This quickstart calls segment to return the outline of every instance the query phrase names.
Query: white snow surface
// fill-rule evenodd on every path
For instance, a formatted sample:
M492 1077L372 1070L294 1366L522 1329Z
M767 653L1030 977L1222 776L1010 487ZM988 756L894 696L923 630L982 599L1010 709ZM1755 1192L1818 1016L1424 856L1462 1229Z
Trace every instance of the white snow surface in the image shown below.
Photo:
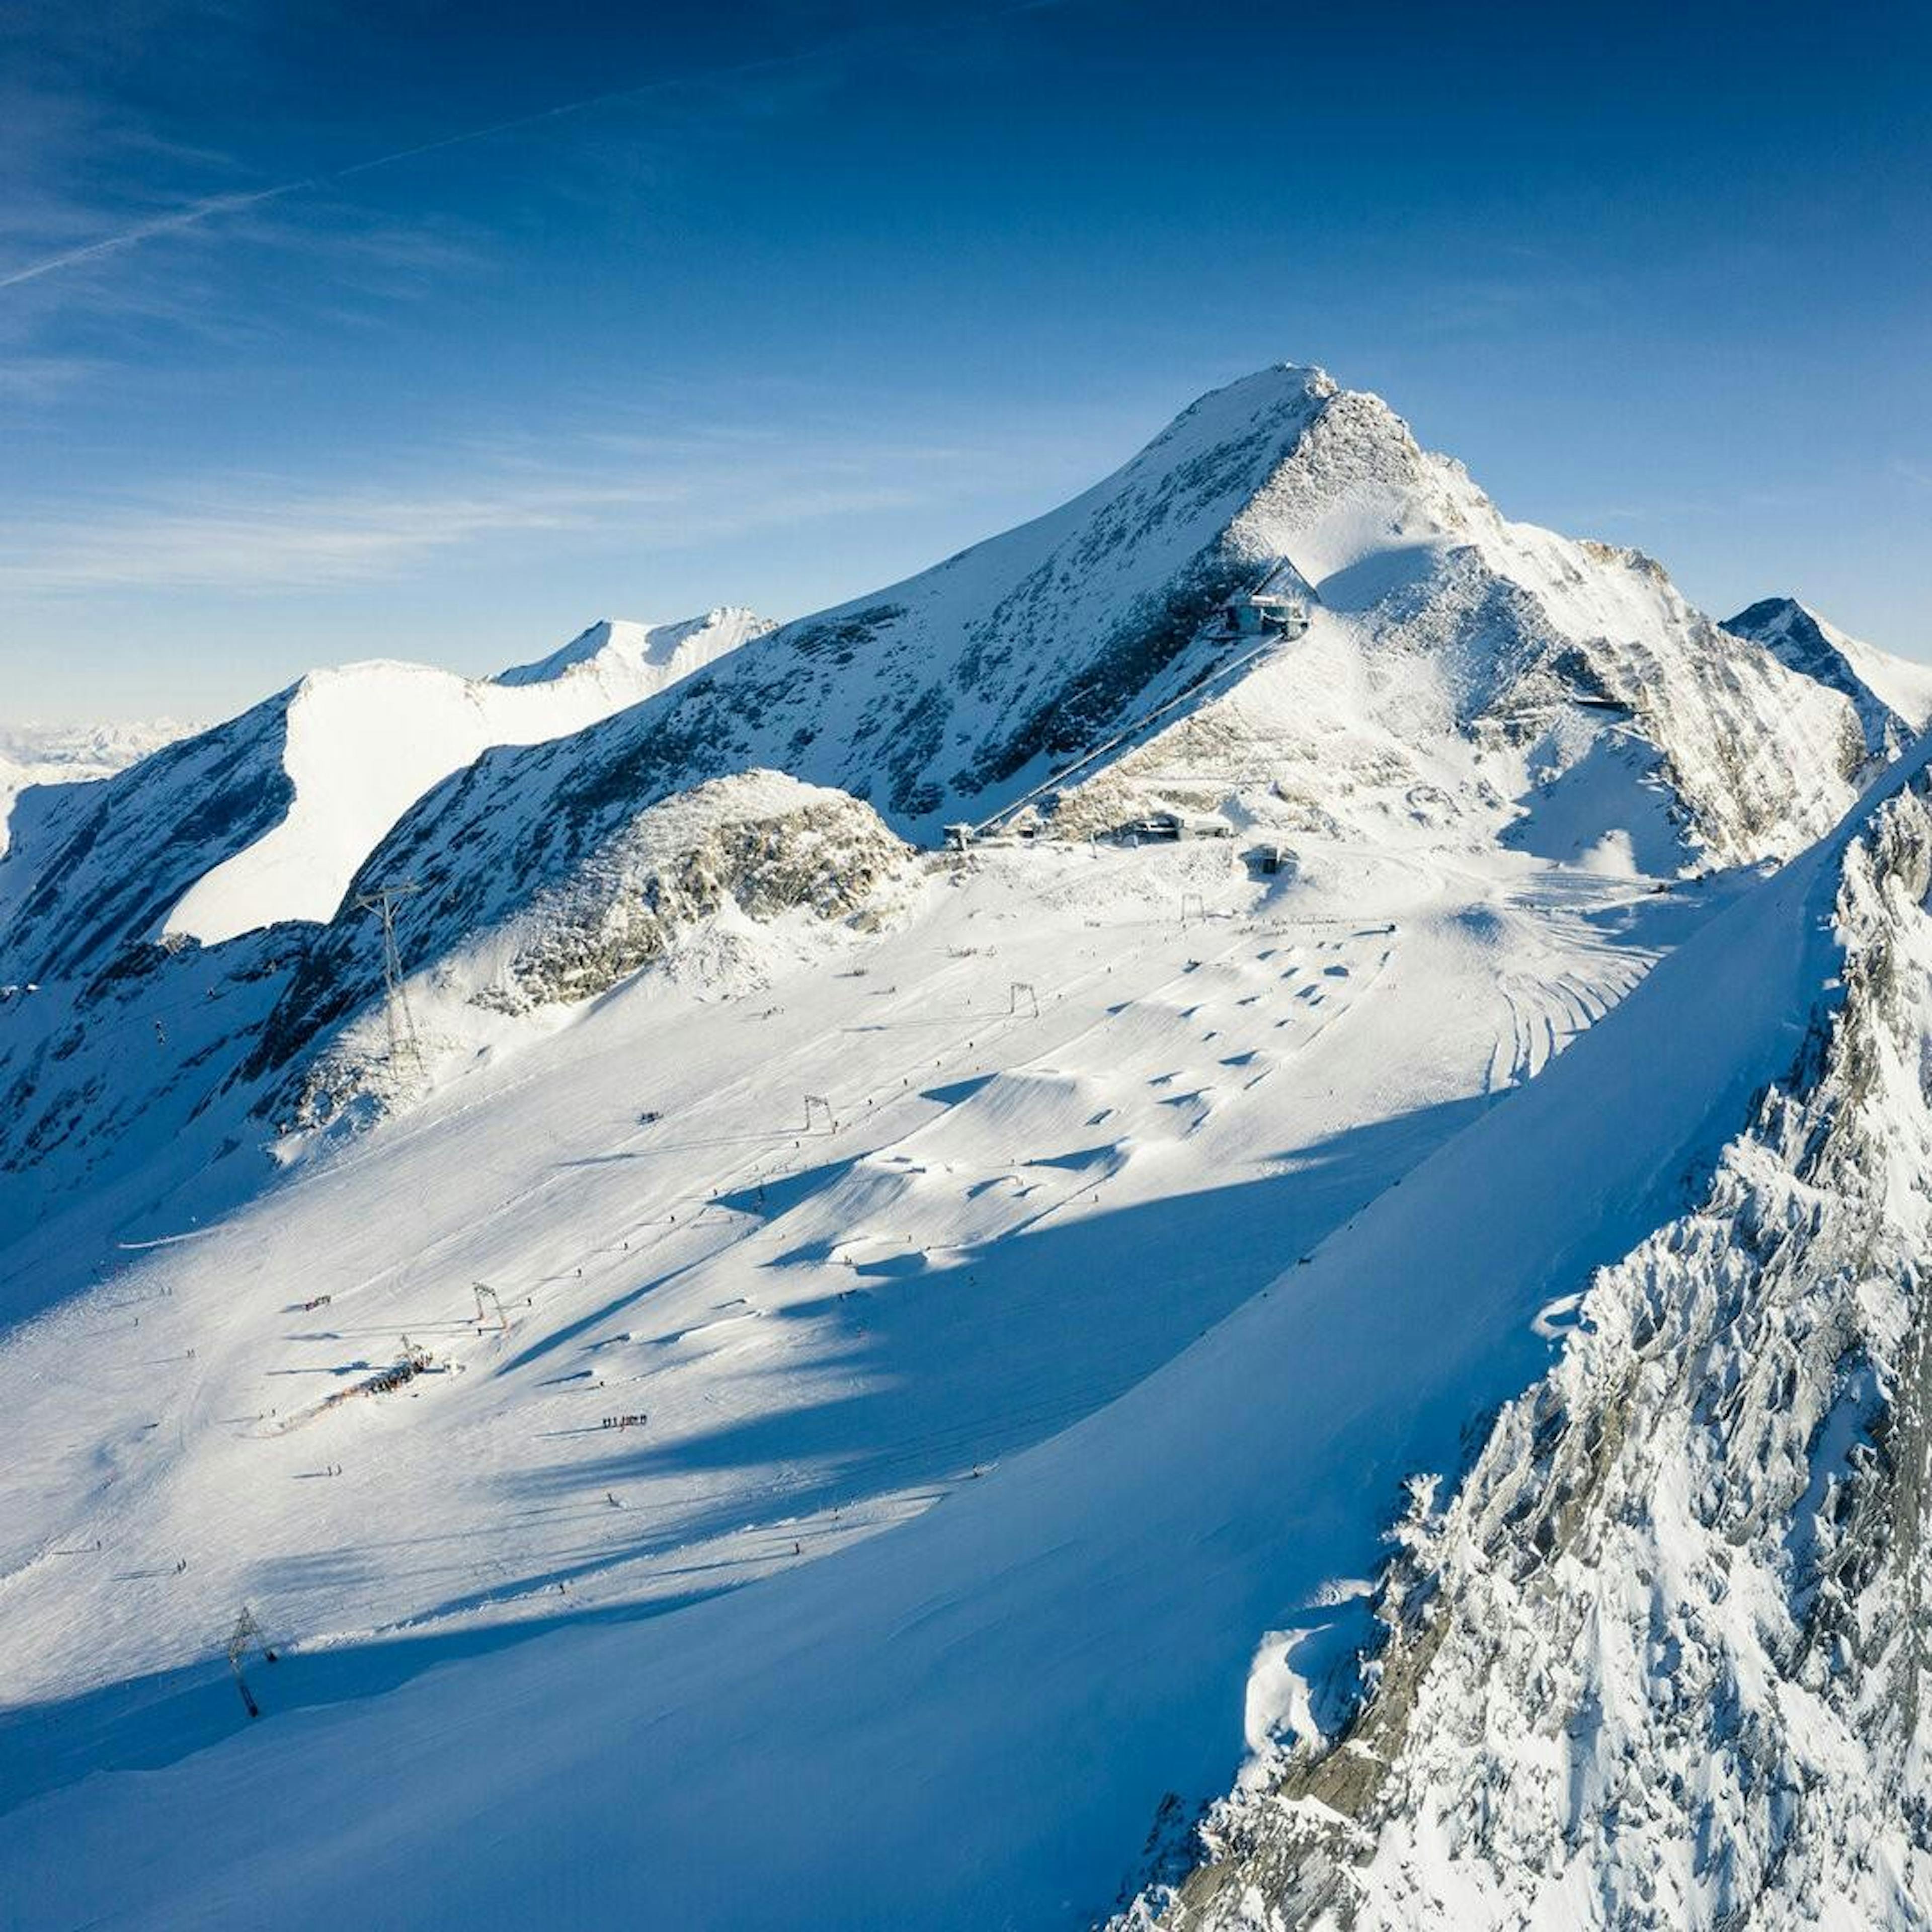
M1844 692L1857 709L1874 748L1895 752L1932 722L1932 665L1898 656L1851 636L1795 598L1781 597L1763 599L1727 621L1726 628L1766 646L1789 667Z
M282 765L293 790L286 813L271 830L196 881L170 911L162 931L212 944L288 919L325 922L334 914L355 872L404 810L434 784L494 745L526 745L562 736L650 696L771 627L746 610L721 608L700 618L663 626L604 621L543 661L479 681L425 666L376 660L308 674L286 698Z
M774 623L742 607L725 607L680 622L653 626L624 620L599 620L547 658L498 673L493 682L506 687L557 682L568 676L586 676L610 688L614 710L678 680L775 627Z
M1298 1750L1256 1766L1202 1829L1208 1858L1172 1892L1150 1891L1122 1922L1179 1932L1284 1932L1290 1927L1422 1928L1905 1927L1932 1919L1923 1688L1928 1448L1922 1262L1932 1216L1932 1120L1924 1078L1932 1040L1932 828L1922 749L1902 784L1825 854L1804 914L1842 952L1816 990L1790 1066L1692 1184L1683 1209L1538 1316L1537 1330L1563 1343L1548 1372L1504 1408L1454 1497L1418 1494L1377 1612L1389 1632L1367 1697L1331 1750L1304 1725Z
M1507 851L1479 862L1311 842L1303 880L1266 887L1225 847L1018 850L933 876L885 930L737 1000L650 974L207 1233L136 1219L111 1281L11 1337L0 1378L25 1453L4 1472L6 1666L20 1781L0 1846L33 1922L319 1923L340 1910L332 1875L352 1868L396 1926L595 1916L646 1896L661 1922L688 1926L1074 1924L1107 1909L1168 1790L1204 1798L1234 1774L1253 1647L1338 1577L1367 1574L1402 1474L1452 1462L1459 1429L1549 1358L1531 1324L1551 1292L1637 1231L1790 1048L1789 1020L1819 962L1790 878L1752 896L1542 1078L1515 1090L1705 908ZM210 1648L244 1600L292 1649L250 1678L278 1708L250 1730ZM404 1330L447 1369L394 1396L324 1400L397 1358ZM473 1321L480 1280L508 1304L509 1333ZM268 1816L241 1794L287 1784L300 1806Z

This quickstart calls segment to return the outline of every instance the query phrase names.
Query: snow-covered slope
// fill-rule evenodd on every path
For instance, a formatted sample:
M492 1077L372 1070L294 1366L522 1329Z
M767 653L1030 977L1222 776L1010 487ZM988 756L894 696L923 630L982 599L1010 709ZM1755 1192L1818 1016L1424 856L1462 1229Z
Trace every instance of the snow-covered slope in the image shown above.
M439 780L471 763L488 746L529 744L564 734L652 694L770 627L743 610L719 610L688 622L660 627L601 622L548 659L480 682L421 666L376 662L309 674L281 700L280 764L292 793L283 815L268 831L197 880L168 912L163 932L212 944L287 920L326 922L338 909L350 878L404 810Z
M764 982L775 946L794 964L800 938L861 914L884 882L905 869L910 852L860 800L770 772L754 772L707 782L649 807L516 916L477 930L416 989L408 1012L406 1052L399 1057L386 1005L340 1034L304 1074L290 1119L304 1127L332 1123L356 1107L389 1102L517 1037L515 1021L538 1013L556 1022L651 964L684 964L717 990L747 991ZM706 937L696 964L679 957L695 927ZM762 929L797 914L782 937Z
M601 620L547 658L502 671L492 681L501 686L517 686L560 682L567 677L586 677L604 686L614 710L669 685L776 626L742 608L725 608L680 622L653 626L622 620Z
M1666 896L1507 851L1466 862L1312 839L1296 880L1257 876L1228 844L1012 848L885 874L866 920L826 920L806 902L776 918L748 975L739 910L702 915L656 968L632 978L230 1220L199 1228L143 1192L122 1204L110 1282L16 1334L0 1356L0 1390L26 1450L0 1473L0 1620L13 1724L0 1726L0 1807L104 1765L168 1764L242 1720L209 1636L245 1600L292 1646L263 1685L273 1724L331 1721L320 1705L554 1624L643 1618L666 1634L710 1592L800 1585L814 1558L998 1504L1010 1460L1132 1389L1528 1076L1708 911L1708 890ZM1212 1591L1197 1612L1226 1630L1150 1708L1156 1728L1103 1714L1118 1775L1078 1820L1058 1816L1065 1761L1052 1753L938 1864L892 1853L874 1876L927 1887L928 1918L999 1880L1008 1824L1064 1839L1072 1891L1102 1906L1131 1864L1179 1736L1204 1754L1204 1793L1226 1770L1230 1708L1252 1634ZM844 1767L821 1797L808 1775L775 1820L786 1841L746 1864L650 1822L610 1875L616 1898L651 1864L675 1923L683 1888L734 1864L814 1923L893 1923L901 1900L848 1913L838 1834L808 1883L795 1874L867 1754L862 1736L836 1740L850 1664L812 1660L839 1586L823 1586L777 1650L765 1622L678 1669L693 1726L724 1675L746 1673L777 1745L816 1731ZM1082 1584L1085 1537L1052 1527L1040 1558L1000 1556L986 1576L1038 1576L1046 1627L1113 1677L1140 1653L1134 1576L1178 1590L1190 1568L1132 1557L1135 1505L1103 1504L1102 1580ZM950 1746L926 1766L915 1740L946 1737L952 1718L900 1688L902 1730L878 1766L894 1807L950 1804ZM58 1276L99 1250L99 1227L68 1223L6 1255L16 1280ZM1014 1706L1064 1712L1090 1670L1025 1668ZM436 1358L415 1391L356 1394L395 1362L405 1334ZM983 1638L930 1680L959 1694L1004 1666ZM1156 1548L1201 1471L1184 1456L1147 1526ZM1072 1464L1021 1485L1016 1550ZM1128 1456L1126 1431L1099 1465L1148 1475L1174 1448L1164 1434ZM123 1846L127 1898L166 1916L147 1888L148 1840ZM763 1923L748 1892L684 1923ZM1191 1456L1227 1453L1226 1427L1194 1418ZM867 1566L850 1606L904 1601ZM1083 1756L1096 1747L1094 1720L1077 1718L1064 1742ZM706 850L668 822L665 856ZM91 1364L82 1388L58 1366L80 1348ZM320 1814L308 1808L282 1840L304 1844Z
M28 788L86 782L110 776L173 740L188 735L197 728L170 720L113 725L0 725L0 854L4 854L11 838L10 824L19 795Z
M1418 1486L1378 1609L1388 1632L1364 1702L1336 1740L1309 1724L1209 1822L1207 1860L1168 1900L1150 1895L1133 1918L1181 1928L1650 1926L1902 1928L1932 1918L1932 1841L1924 1691L1929 1416L1924 1258L1932 1232L1932 1116L1923 1074L1932 1046L1932 826L1922 750L1910 780L1779 889L1789 927L1772 940L1780 960L1815 953L1817 931L1832 932L1842 960L1790 1010L1790 1063L1707 1161L1689 1200L1591 1275L1552 1276L1546 1324L1564 1343L1552 1370L1503 1410L1460 1491Z
M1641 1458L1673 1442L1720 1500L1726 1443L1706 1439L1750 1408L1745 1472L1839 1456L1815 1313L1889 1401L1924 1106L1915 792L1816 844L1874 762L1844 690L1685 605L1654 564L1504 520L1377 400L1277 369L1188 411L1082 498L891 590L691 666L703 642L602 632L489 687L478 705L539 704L614 656L677 682L580 730L460 761L392 827L338 837L340 796L290 747L338 700L274 701L106 786L115 811L25 848L1 938L37 988L0 1004L0 1888L7 1910L40 1927L88 1922L302 1924L375 1900L406 1926L634 1917L686 1927L1088 1925L1161 1874L1180 1877L1191 1821L1239 1782L1180 1910L1293 1914L1316 1887L1386 1900L1391 1922L1442 1922L1412 1881L1485 1909L1492 1897L1702 1908L1723 1883L1672 1821L1736 1822L1740 1868L1777 1824L1796 1666L1765 1578L1782 1523L1712 1504L1752 1607L1705 1706L1749 1713L1736 1777L1689 1772L1670 1670L1538 1660L1550 1631L1612 1629L1636 1599L1535 1568L1583 1523L1642 1562L1648 1521L1702 1491ZM1344 1846L1269 1836L1380 1608L1397 1631L1357 1742L1414 1748L1469 1796L1448 1820L1366 1771ZM404 880L400 984L366 912L199 942L169 931L204 886L209 933L260 914L316 868ZM1642 1860L1581 1853L1537 1822L1630 1760L1682 1772ZM1805 1190L1856 1191L1820 1150L1870 1096L1851 1169L1897 1114L1896 1225L1814 1247ZM1915 1760L1846 1730L1804 1774L1876 1781L1917 1819ZM1306 587L1306 633L1234 636L1221 603L1276 571ZM1660 1557L1639 1610L1691 1653L1714 1621ZM1436 1840L1520 1779L1522 1817L1446 1878ZM1816 1279L1768 1327L1752 1268L1815 1255ZM1622 1318L1670 1256L1691 1282L1683 1321ZM990 824L1024 806L1042 835L933 849L955 814ZM1443 1681L1407 1646L1425 1600L1462 1634ZM1521 1455L1543 1457L1575 1412L1545 1535ZM1634 1459L1601 1510L1574 1473L1616 1436ZM1235 836L1142 843L1129 827L1156 809ZM1510 1753L1555 1708L1572 1745ZM1895 1832L1880 1854L1915 1900L1916 1856Z
M1597 1592L1649 1645L1590 1688L1618 1645L1567 1646L1541 1676L1445 1673L1444 1696L1492 1694L1555 1744L1486 1775L1552 1780L1514 1826L1557 1869L1564 1805L1616 1792L1622 1740L1651 1721L1683 1737L1684 1774L1620 1806L1693 1845L1757 1816L1790 1825L1775 1757L1806 1679L1677 1676L1672 1646L1759 1638L1750 1616L1684 1622L1680 1593L1731 1581L1740 1613L1857 1540L1822 1470L1882 1468L1810 1418L1904 1389L1922 1094L1925 811L1907 796L1744 894L1540 1075L1492 1104L1423 1118L1494 1023L1480 988L1556 972L1564 893L1588 931L1670 902L1508 854L1490 880L1389 859L1272 902L1220 852L1013 854L932 885L932 920L859 944L856 981L812 972L772 986L785 1027L728 1004L712 1019L639 982L481 1095L434 1102L412 1128L200 1241L161 1250L116 1292L143 1328L116 1340L106 1298L19 1337L1 1361L34 1455L6 1478L22 1497L54 1488L11 1560L10 1664L36 1701L12 1726L17 1773L0 1853L38 1923L332 1922L347 1870L396 1927L610 1915L640 1899L667 1924L896 1928L1083 1925L1253 1750L1265 1793L1276 1732L1321 1704L1297 1686L1352 1642L1406 1481L1462 1468L1468 1429L1549 1372L1622 1390L1616 1430L1561 1402L1536 1407L1535 1455L1565 1440L1555 1541L1532 1534L1546 1485L1494 1520L1526 1539L1507 1622L1472 1612L1471 1643L1556 1646L1549 1590ZM1897 1120L1898 1167L1775 1174L1823 1151L1789 1111L1819 1100L1821 1044L1856 1094ZM1900 1846L1922 1796L1912 1757L1860 1760L1861 1741L1810 1767L1821 1856L1890 1776ZM1835 1298L1823 1328L1792 1304L1732 1382L1698 1338L1761 1275ZM1706 1521L1697 1564L1553 1564L1581 1521L1640 1539L1653 1510ZM270 1714L250 1729L207 1641L244 1603L307 1642L248 1672ZM1669 1272L1707 1280L1712 1300L1577 1336L1575 1301L1600 1269L1640 1306ZM1594 1827L1579 1834L1574 1909L1658 1877ZM311 1620L381 1592L433 1604L413 1643ZM391 1361L400 1326L434 1358L402 1393L331 1399ZM500 1648L460 1635L520 1595L545 1634ZM65 1469L48 1405L112 1448L107 1469ZM1846 1735L1917 1720L1844 1675ZM1568 1472L1614 1451L1633 1466L1601 1510ZM1710 1439L1663 1481L1636 1466L1673 1440L1658 1418ZM1192 878L1204 902L1190 927L1138 916ZM830 1089L836 1126L779 1107L806 1079ZM1402 1924L1454 1923L1434 1870ZM1472 1499L1522 1468L1499 1450L1481 1461ZM655 1616L608 1622L626 1575ZM1675 1369L1719 1385L1678 1416ZM1277 1864L1228 1894L1264 1914ZM1480 1831L1480 1775L1450 1818ZM1283 1152L1273 1184L1231 1156ZM1168 1191L1185 1172L1205 1196L1192 1216ZM85 1334L87 1386L58 1384ZM1025 967L1040 1012L1003 982ZM1481 1744L1459 1715L1442 1748ZM1768 1460L1750 1418L1778 1418ZM963 1381L944 1365L980 1334ZM1909 1860L1890 1879L1922 1904Z
M1869 746L1875 754L1892 757L1932 720L1932 666L1904 659L1849 636L1797 600L1776 596L1756 602L1727 621L1726 629L1764 645L1792 670L1845 694L1856 709Z
M421 666L377 662L314 673L233 721L172 743L105 783L34 790L16 809L20 837L0 862L0 986L20 988L0 1042L0 1211L33 1212L106 1162L128 1168L178 1136L236 1074L302 954L301 922L327 921L370 850L424 789L494 743L524 742L572 729L658 691L770 627L743 610L720 609L692 622L659 627L600 624L554 658L499 680L470 681ZM194 1147L197 1158L237 1145L239 1112Z
M525 743L568 732L651 694L768 627L745 611L722 609L692 623L669 626L598 626L555 658L502 680L475 681L420 665L376 661L313 673L236 720L174 744L113 783L57 802L0 864L0 910L16 908L0 932L0 977L46 978L103 970L119 947L174 938L212 944L287 920L325 921L336 911L350 878L402 812L436 782L493 744Z

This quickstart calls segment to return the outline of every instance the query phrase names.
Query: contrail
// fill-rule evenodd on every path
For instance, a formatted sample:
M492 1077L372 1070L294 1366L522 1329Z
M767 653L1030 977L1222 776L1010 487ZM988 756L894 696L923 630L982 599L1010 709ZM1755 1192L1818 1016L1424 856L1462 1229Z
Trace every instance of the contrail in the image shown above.
M658 80L588 97L454 134L321 173L257 190L212 196L86 244L69 249L0 274L0 290L10 288L139 244L155 236L191 227L224 213L310 191L415 158L622 102L715 80L732 79L805 64L864 44L862 37ZM1016 0L1016 3L941 25L938 31L987 25L1012 16L1055 10L1070 0Z
M208 197L168 215L155 218L101 239L60 253L0 275L0 289L14 286L103 256L119 252L156 236L193 226L220 214L274 200L316 184L302 181L258 190Z

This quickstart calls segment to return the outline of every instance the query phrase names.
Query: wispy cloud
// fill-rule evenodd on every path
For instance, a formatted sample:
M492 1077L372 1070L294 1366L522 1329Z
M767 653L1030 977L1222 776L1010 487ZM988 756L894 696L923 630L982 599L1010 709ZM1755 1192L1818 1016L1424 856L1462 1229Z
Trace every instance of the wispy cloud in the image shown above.
M830 458L784 462L683 463L659 476L587 475L583 465L527 461L460 490L432 483L324 493L262 477L223 488L68 503L53 514L10 521L0 531L0 594L26 601L116 591L249 592L311 591L405 578L443 554L489 544L493 556L521 536L542 539L547 555L573 540L620 543L641 553L685 549L818 518L878 512L922 500L931 493L851 460Z
M218 215L250 208L292 194L312 184L294 183L256 191L212 196L171 213L148 219L112 235L44 257L0 275L0 290L14 287L124 250L158 236L195 226Z
M95 364L84 357L47 355L0 357L0 399L38 404L55 400L95 372Z
M271 202L308 195L423 158L588 116L598 110L696 88L780 74L848 55L904 36L906 28L896 26L862 34L842 35L800 49L656 78L460 130L307 176L253 190L208 196L0 272L0 291L15 288ZM922 21L916 38L989 26L1010 17L1058 10L1073 0L1015 0L1015 4L949 20Z

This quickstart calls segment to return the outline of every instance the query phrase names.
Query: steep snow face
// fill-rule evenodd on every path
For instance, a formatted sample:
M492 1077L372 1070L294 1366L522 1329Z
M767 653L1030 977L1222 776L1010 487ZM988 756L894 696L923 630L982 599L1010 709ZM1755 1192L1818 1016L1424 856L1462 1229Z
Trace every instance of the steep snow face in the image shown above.
M1467 1479L1445 1508L1420 1488L1380 1604L1390 1636L1370 1673L1370 1696L1337 1742L1306 1726L1285 1764L1210 1819L1208 1860L1162 1910L1151 1900L1136 1916L1190 1932L1233 1928L1739 1925L1760 1928L1920 1924L1932 1916L1932 1717L1924 1708L1932 1354L1922 1277L1932 1224L1932 1115L1924 1072L1932 1058L1932 820L1923 776L1877 811L1844 853L1833 920L1844 962L1812 1006L1807 1047L1720 1156L1700 1200L1544 1312L1564 1352L1549 1376L1502 1411Z
M1336 398L1232 526L1232 540L1249 555L1290 559L1319 598L1309 636L1246 670L1239 682L1129 753L1071 802L1073 824L1092 826L1160 802L1236 801L1257 818L1286 831L1346 826L1382 838L1430 836L1486 843L1497 836L1546 856L1652 874L1786 856L1826 830L1849 803L1867 752L1838 694L1728 634L1688 604L1659 566L1642 555L1507 521L1452 460L1425 453L1378 398L1346 393ZM1274 771L1268 796L1256 802L1257 767Z
M170 912L164 932L212 944L289 919L325 922L335 911L356 870L406 806L446 775L471 763L487 746L528 744L562 735L650 695L770 628L746 610L722 609L673 626L598 624L550 659L481 682L416 665L373 662L310 674L292 691L286 706L283 763L293 792L286 813L269 832L196 882Z
M0 978L46 979L104 969L119 947L174 939L212 944L288 920L326 921L336 911L352 874L402 812L432 784L494 743L526 743L568 731L650 694L754 632L758 622L743 611L721 610L685 626L619 627L600 651L514 683L470 680L422 666L376 662L314 673L236 719L174 745L130 772L38 811L0 864L0 916L16 909L0 932Z
M0 981L42 982L91 977L109 968L128 948L158 941L171 908L200 878L270 832L289 810L294 789L284 764L289 693L210 730L172 744L108 781L60 790L16 830L16 839L0 862Z
M1846 695L1857 712L1869 747L1876 755L1893 756L1932 720L1932 667L1903 659L1849 636L1793 598L1775 597L1760 601L1726 621L1726 629L1763 645L1790 668Z

